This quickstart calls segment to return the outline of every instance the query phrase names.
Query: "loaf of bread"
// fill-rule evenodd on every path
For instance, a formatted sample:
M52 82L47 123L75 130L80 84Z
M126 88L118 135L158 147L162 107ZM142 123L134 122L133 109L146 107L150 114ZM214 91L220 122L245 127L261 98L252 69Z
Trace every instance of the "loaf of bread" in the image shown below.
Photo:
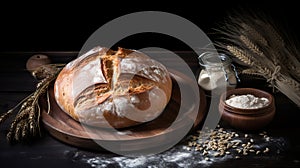
M133 126L153 120L161 114L170 100L172 88L172 82L169 74L166 68L160 63L152 59L143 53L137 51L121 48L115 51L102 47L96 47L66 65L59 74L55 82L54 87L55 99L60 108L76 120L88 125L107 128L111 127L118 128L123 128Z

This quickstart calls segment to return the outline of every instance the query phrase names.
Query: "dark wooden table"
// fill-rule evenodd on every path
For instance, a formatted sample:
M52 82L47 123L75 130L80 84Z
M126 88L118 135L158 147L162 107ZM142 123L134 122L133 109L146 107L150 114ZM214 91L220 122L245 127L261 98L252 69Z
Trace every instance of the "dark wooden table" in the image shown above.
M42 137L28 144L16 144L12 145L6 142L5 136L9 127L9 120L0 126L0 167L61 167L144 167L300 167L300 124L300 109L281 93L274 93L276 104L276 114L274 120L264 129L272 139L269 145L271 150L268 154L260 155L252 155L244 156L239 159L232 157L228 157L225 159L219 159L209 162L204 162L204 159L199 152L193 152L182 149L186 144L185 140L164 153L146 158L142 156L137 158L129 158L117 155L107 152L101 152L89 151L72 146L59 141L44 131ZM46 54L52 59L54 63L66 63L77 57L78 52L12 52L8 53L1 53L0 74L0 113L7 111L28 95L34 91L37 82L26 69L25 65L28 58L34 54ZM197 57L190 52L177 52L190 66L196 76L199 69L197 61ZM243 78L238 87L254 87L270 91L262 81L250 81ZM236 130L235 131L240 134L246 133ZM249 133L250 136L258 133Z

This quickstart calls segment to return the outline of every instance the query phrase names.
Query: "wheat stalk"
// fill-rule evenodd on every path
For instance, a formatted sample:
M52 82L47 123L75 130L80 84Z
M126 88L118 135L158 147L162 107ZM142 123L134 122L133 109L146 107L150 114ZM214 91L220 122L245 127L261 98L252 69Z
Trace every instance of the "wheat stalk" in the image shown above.
M282 54L286 57L280 57L280 61L281 61L283 65L286 65L286 67L288 70L288 71L291 75L292 76L299 82L300 82L300 63L296 57L293 57L293 54L287 49L285 49L285 54ZM296 53L297 56L300 55L300 53Z
M291 100L296 104L299 106L300 106L300 90L299 83L294 81L294 80L288 77L284 76L278 76L279 79L275 81L275 85L277 89L283 93Z
M296 81L291 78L285 78L282 80L286 83L292 88L297 91L300 91L300 84Z

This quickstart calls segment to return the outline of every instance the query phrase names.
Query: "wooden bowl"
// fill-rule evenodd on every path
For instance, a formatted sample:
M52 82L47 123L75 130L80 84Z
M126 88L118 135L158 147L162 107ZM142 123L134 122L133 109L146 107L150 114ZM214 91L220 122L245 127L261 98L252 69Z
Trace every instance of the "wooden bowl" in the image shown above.
M275 104L274 97L269 93L258 89L252 88L239 88L237 89L233 89L226 92L221 95L220 100L219 107L219 111L223 120L233 127L242 130L256 130L260 129L264 127L271 122L274 117L275 113ZM225 99L226 101L230 96L235 95L245 95L247 94L251 94L255 96L256 97L262 98L263 97L268 99L269 103L265 106L261 108L253 109L245 109L233 107L225 103Z

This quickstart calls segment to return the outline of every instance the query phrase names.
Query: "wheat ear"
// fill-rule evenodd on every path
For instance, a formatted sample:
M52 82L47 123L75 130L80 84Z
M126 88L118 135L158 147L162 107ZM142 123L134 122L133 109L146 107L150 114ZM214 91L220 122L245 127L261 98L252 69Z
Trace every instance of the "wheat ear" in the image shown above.
M241 23L241 27L244 29L240 32L244 32L242 33L247 35L245 36L248 36L253 37L251 38L258 42L262 45L264 46L268 46L268 42L267 41L257 30L245 23Z
M269 41L270 43L270 47L271 47L279 52L281 52L281 48L282 50L285 46L284 40L283 39L276 29L269 23L265 22L261 20L256 19L255 22L261 27L263 27L266 35L264 36L268 36Z
M231 53L238 59L244 63L248 65L253 66L254 64L254 62L252 61L247 53L241 49L235 46L228 45L227 48L227 50Z
M240 38L241 40L246 46L247 47L254 53L262 57L264 56L263 52L259 49L259 47L255 44L247 37L243 35L240 35Z
M243 70L242 71L241 73L247 75L255 76L264 77L263 75L256 70L251 68Z

